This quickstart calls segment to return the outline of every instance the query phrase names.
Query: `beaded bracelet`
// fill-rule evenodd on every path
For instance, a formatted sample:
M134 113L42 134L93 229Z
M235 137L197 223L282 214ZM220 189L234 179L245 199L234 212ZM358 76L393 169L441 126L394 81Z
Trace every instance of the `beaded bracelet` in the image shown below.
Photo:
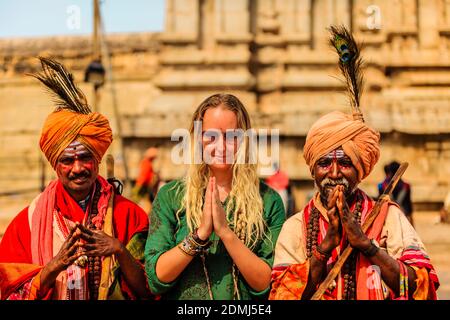
M186 254L190 256L195 256L207 250L211 244L210 240L203 244L199 243L194 238L194 237L193 233L189 233L178 246L178 248L184 252Z
M373 257L378 251L380 249L375 242L375 240L374 239L370 239L370 245L368 249L362 251L363 255L365 255L367 257Z
M313 249L313 254L316 259L320 261L325 262L330 258L331 254L328 254L322 251L317 247L319 246L315 246Z
M178 248L184 253L190 256L195 256L199 253L196 249L195 247L191 246L191 244L187 240L186 237L183 241L178 244Z
M198 235L198 228L197 228L193 231L192 236L193 238L198 244L202 245L206 245L208 243L209 239L204 240L200 239L200 237Z

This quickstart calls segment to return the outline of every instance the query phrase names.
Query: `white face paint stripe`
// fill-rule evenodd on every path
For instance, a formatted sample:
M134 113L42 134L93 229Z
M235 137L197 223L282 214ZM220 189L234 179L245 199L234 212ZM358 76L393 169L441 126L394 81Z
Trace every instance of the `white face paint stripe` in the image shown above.
M341 149L337 149L332 151L323 157L325 158L329 158L333 159L342 158L346 156L343 150Z
M84 154L89 153L89 150L82 144L78 141L74 141L65 149L61 155L62 156L68 157L72 157L79 156Z
M68 147L73 147L82 145L81 142L80 142L76 140L74 141L68 145L70 146Z

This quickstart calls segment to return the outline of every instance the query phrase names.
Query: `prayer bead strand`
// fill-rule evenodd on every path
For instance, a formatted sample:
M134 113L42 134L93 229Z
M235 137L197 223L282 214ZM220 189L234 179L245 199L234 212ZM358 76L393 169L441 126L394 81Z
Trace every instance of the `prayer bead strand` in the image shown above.
M344 283L343 299L347 299L351 300L356 298L356 268L357 252L355 251L347 260L343 267L342 272ZM310 215L308 220L307 229L307 238L306 242L307 256L310 260L313 255L314 255L314 251L317 250L319 234L319 230L320 212L315 206L311 208ZM363 199L358 195L357 198L355 208L353 213L358 223L361 224L361 211Z
M88 257L88 276L89 300L97 300L98 296L101 274L101 256L94 257L90 256L92 257ZM100 185L97 181L95 188L95 191L91 208L89 215L87 224L89 229L96 230L96 226L91 221L97 216L98 212L98 203L100 196Z

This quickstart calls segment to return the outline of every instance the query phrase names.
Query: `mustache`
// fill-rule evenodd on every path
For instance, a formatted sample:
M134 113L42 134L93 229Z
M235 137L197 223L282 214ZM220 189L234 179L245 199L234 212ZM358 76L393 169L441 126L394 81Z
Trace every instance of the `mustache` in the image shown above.
M82 172L77 174L74 174L68 177L69 180L74 180L80 178L90 178L91 176L91 174L89 172L85 171Z
M338 179L334 179L326 178L322 181L321 181L320 185L322 188L331 187L329 186L334 187L338 185L342 185L347 189L349 188L349 184L348 180L344 177Z

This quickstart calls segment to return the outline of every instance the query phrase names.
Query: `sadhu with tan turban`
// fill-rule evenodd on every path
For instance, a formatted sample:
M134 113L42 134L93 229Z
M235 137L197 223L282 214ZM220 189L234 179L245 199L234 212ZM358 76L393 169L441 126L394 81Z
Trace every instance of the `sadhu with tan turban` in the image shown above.
M360 70L359 51L350 33L343 27L332 27L332 42L340 57L340 66L345 76L351 92L354 115L347 115L341 112L332 112L323 116L313 124L307 135L304 150L304 156L318 190L316 194L301 211L288 219L284 224L276 245L270 299L310 299L314 294L344 250L349 245L354 249L338 275L325 292L321 299L350 299L367 300L390 299L436 299L436 290L439 285L437 276L421 240L403 213L395 203L390 201L383 202L380 212L371 226L365 234L361 228L376 204L358 185L372 171L380 156L379 133L365 124L359 106L359 97L362 81Z
M40 140L40 147L57 174L58 179L51 181L44 191L33 200L30 205L20 212L9 225L0 244L0 298L13 300L34 299L88 300L145 298L150 297L143 266L143 252L148 230L148 219L146 213L138 206L115 192L115 187L98 174L101 160L112 141L112 132L108 121L103 115L91 111L82 92L73 84L73 78L62 65L52 59L40 58L44 72L35 76L57 95L59 107L46 118Z

